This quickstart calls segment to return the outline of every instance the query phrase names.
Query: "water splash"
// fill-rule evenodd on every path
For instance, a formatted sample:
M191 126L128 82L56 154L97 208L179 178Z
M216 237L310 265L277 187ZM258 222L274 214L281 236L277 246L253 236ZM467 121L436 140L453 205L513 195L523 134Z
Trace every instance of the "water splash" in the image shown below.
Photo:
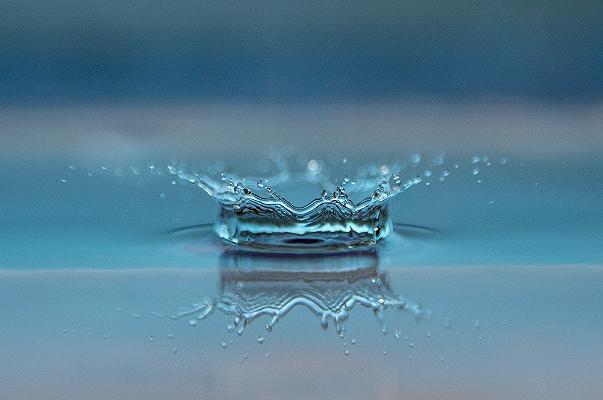
M374 251L343 253L327 255L262 255L238 251L226 251L221 258L219 294L214 298L181 310L173 316L177 319L184 318L195 321L205 319L217 311L233 317L233 324L228 326L228 331L243 334L245 327L261 317L269 318L266 327L268 332L295 307L304 307L319 317L322 328L326 330L331 322L337 333L342 334L351 311L358 305L371 309L385 331L384 311L388 309L400 310L408 313L418 320L429 316L430 312L425 310L418 304L395 293L389 285L387 274L380 271L378 253Z
M202 172L193 170L180 163L173 163L168 166L169 173L181 180L201 188L216 201L220 208L219 219L215 226L215 231L219 237L228 242L262 251L278 251L297 252L343 250L369 248L392 231L393 226L388 211L388 204L396 196L423 182L430 185L432 180L443 181L450 175L452 168L444 168L444 155L438 155L424 168L418 165L424 160L418 153L410 157L409 161L359 167L354 173L338 173L337 168L324 161L312 159L299 163L303 167L296 170L290 167L290 161L280 153L272 153L271 160L276 166L276 173L271 176L242 176L223 171L217 172L215 167ZM296 197L283 195L292 187L304 188L317 187L318 196L305 204L296 205ZM349 170L348 161L340 163Z

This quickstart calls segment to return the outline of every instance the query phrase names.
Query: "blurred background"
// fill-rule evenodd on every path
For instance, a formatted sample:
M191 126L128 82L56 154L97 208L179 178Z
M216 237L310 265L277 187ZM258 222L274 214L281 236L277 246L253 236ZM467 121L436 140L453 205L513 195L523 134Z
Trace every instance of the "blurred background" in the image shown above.
M516 1L494 2L472 1L383 1L378 3L359 1L197 1L177 0L172 2L64 0L50 2L35 0L16 1L4 0L0 20L1 59L0 64L0 97L4 103L41 104L60 102L174 102L218 100L223 101L381 101L403 97L460 100L515 96L541 101L568 102L600 101L603 93L603 6L600 1Z
M76 146L78 155L85 143L85 157L107 151L151 153L220 152L251 152L261 144L292 144L299 148L338 148L345 152L375 152L395 144L401 149L440 148L468 152L487 149L533 156L601 154L601 145L597 139L603 120L600 104L603 96L603 4L598 1L509 1L505 2L453 1L366 2L176 1L171 2L63 0L53 2L4 0L0 17L0 129L4 159L22 154L64 152Z

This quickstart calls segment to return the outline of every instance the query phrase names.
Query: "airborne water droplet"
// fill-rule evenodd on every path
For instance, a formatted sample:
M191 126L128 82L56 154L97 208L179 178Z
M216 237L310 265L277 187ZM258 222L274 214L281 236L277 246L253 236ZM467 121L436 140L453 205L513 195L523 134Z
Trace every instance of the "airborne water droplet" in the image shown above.
M420 154L416 153L410 156L410 162L414 164L418 164L420 163L422 158Z
M307 171L312 174L316 174L319 172L320 168L319 162L313 159L311 160L309 160L307 164Z

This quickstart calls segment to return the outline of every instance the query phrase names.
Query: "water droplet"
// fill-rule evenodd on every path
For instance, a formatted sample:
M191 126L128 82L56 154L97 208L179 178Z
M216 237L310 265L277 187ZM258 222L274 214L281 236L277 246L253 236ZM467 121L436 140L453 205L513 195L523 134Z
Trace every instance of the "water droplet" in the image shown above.
M188 321L189 326L194 327L197 325L197 320L195 319L191 319L190 321L189 319L189 323Z
M163 199L164 198L168 195L164 192L163 192L159 194L159 197Z
M472 170L472 174L474 175L478 175L480 171L479 168L475 168Z
M418 164L420 163L422 158L420 154L416 153L410 156L410 162L414 164Z
M265 358L268 358L266 359L270 358L271 354L268 352L265 353Z
M309 160L307 164L307 169L311 174L315 174L319 172L320 168L319 162L313 159L311 160Z
M350 354L350 353L349 349L345 349L344 351L344 355L349 356Z
M221 345L221 346L223 349L227 348L227 344L226 342L222 342Z
M174 337L173 333L168 333L167 337L171 340L175 338Z
M265 338L263 337L265 336L259 336L257 339L257 343L261 344L263 343Z
M480 162L480 157L478 156L474 156L472 157L471 158L471 163L475 164Z

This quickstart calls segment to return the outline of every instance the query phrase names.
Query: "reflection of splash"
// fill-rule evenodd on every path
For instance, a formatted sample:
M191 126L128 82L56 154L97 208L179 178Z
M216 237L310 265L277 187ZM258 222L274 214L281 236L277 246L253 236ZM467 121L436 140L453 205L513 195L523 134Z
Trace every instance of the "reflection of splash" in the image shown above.
M216 298L178 313L177 317L190 316L192 324L207 317L216 310L234 317L234 323L230 328L242 334L246 325L261 317L269 317L266 330L271 331L275 324L297 306L304 306L320 318L323 329L327 328L330 321L334 323L337 332L341 333L352 309L358 304L372 310L379 321L383 325L383 312L387 309L395 309L407 311L418 320L428 314L417 304L394 293L388 283L387 275L378 269L378 253L373 251L331 255L260 255L236 251L226 251L221 258L221 269L219 293Z

